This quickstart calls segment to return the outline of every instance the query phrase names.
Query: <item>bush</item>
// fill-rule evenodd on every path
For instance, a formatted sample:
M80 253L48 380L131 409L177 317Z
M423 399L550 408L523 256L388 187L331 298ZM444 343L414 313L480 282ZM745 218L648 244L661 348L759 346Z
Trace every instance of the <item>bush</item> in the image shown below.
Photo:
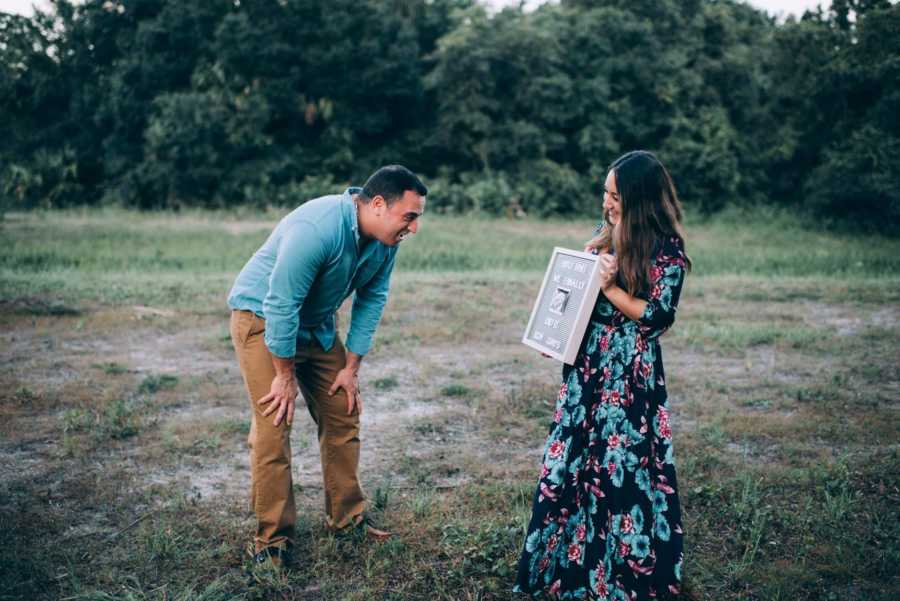
M444 175L429 181L429 209L441 213L455 213L480 212L498 216L521 217L530 214L544 216L556 213L578 213L590 207L591 195L585 179L567 167L545 160L526 163L518 178L504 172L467 172L460 175L457 182L452 181Z
M2 200L1 209L26 209L60 207L70 206L84 202L84 191L77 178L78 171L76 159L71 149L65 147L60 150L38 150L30 160L8 164L0 173L0 196Z
M425 182L428 187L427 204L427 209L430 212L441 213L451 213L459 211L460 205L464 203L463 188L460 184L452 182L444 173L434 178L430 178Z
M738 200L737 193L741 180L736 143L739 134L732 128L724 111L710 109L696 119L681 118L660 152L660 159L670 171L680 198L688 208L696 208L699 212L707 214L717 211Z
M515 192L523 210L530 215L547 216L554 214L588 214L595 203L599 205L599 191L592 194L589 180L569 167L547 159L536 160L520 166L518 178L515 185Z
M515 202L512 189L505 174L486 172L481 174L475 173L468 173L464 175L462 193L471 209L477 212L483 212L495 215L504 214Z
M457 183L444 176L429 180L428 209L441 213L464 213L473 211L497 215L512 212L511 207L518 206L507 174L492 172L467 172L460 175Z
M292 182L281 190L279 197L279 204L286 204L290 206L295 206L312 199L327 195L342 193L348 186L346 182L340 184L329 174L321 175L307 175L298 183Z
M806 183L805 189L809 207L818 215L852 221L872 226L895 227L900 223L900 181L897 177L900 172L900 138L888 136L867 125L825 152L823 163L813 171Z
M145 141L144 160L138 173L138 187L157 189L149 201L152 206L142 208L176 207L182 204L208 206L216 206L222 197L223 186L235 164L240 151L249 150L251 146L263 146L265 141L248 138L234 139L228 130L241 115L234 115L220 95L202 92L160 94L154 101L154 110L144 135Z

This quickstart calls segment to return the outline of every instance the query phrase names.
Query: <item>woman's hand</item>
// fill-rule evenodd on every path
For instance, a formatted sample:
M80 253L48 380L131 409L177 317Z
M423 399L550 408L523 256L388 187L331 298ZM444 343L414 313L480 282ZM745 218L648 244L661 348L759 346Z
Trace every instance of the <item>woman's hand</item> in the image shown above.
M615 256L611 254L602 254L599 258L601 268L600 283L601 290L606 291L615 283L618 269L617 260Z

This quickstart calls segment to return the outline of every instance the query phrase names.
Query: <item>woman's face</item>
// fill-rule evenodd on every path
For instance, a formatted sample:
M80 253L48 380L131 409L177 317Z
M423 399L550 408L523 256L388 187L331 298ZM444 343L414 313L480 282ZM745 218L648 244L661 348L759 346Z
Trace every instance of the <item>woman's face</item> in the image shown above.
M616 183L615 173L611 170L608 174L605 181L602 207L609 222L613 225L617 225L621 217L621 199L618 194Z

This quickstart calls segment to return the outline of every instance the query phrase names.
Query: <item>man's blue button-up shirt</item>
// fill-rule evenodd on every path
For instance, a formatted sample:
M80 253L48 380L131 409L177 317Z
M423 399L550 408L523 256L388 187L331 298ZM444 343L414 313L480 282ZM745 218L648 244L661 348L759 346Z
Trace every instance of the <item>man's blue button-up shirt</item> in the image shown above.
M350 327L346 343L347 349L362 356L369 351L388 296L390 277L398 249L371 239L360 253L360 235L353 195L361 192L361 188L349 188L341 195L331 195L312 200L300 206L281 220L266 241L242 269L229 293L228 304L233 309L252 311L266 320L265 343L272 354L283 359L295 356L297 342L310 342L314 336L325 350L331 350L335 336L334 314L346 298L355 291Z

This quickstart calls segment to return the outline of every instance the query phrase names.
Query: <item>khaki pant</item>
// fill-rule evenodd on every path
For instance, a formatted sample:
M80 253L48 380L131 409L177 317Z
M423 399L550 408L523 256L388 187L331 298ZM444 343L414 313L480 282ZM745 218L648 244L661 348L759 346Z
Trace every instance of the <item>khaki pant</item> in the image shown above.
M231 316L231 336L252 407L252 420L249 438L251 473L251 505L257 517L256 550L293 543L296 513L292 486L290 428L284 421L277 427L273 425L275 413L265 417L261 413L268 407L258 405L257 400L269 393L275 374L272 358L264 342L265 320L251 312L234 310ZM311 415L318 427L318 436L324 481L326 522L331 529L340 529L361 520L366 504L358 479L359 449L359 415L355 408L351 415L347 415L347 396L342 388L331 397L327 393L338 372L347 364L344 347L336 337L335 346L326 353L316 341L304 346L298 346L295 358L295 371L301 391Z

